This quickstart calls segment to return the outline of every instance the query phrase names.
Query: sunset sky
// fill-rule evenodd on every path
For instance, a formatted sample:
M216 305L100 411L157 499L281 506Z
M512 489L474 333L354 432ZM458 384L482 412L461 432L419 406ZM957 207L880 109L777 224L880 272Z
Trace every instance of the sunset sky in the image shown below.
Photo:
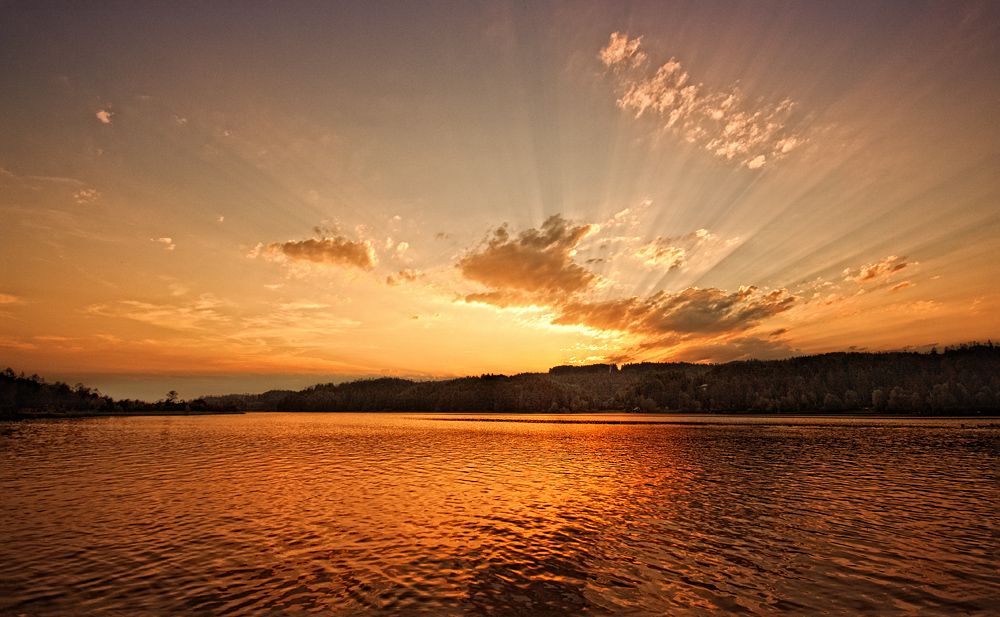
M567 363L767 359L844 350L892 350L1000 339L1000 2L649 3L585 2L7 2L0 5L0 368L99 387L106 395L155 399L176 388L182 397L286 388L367 376L426 378L536 371Z

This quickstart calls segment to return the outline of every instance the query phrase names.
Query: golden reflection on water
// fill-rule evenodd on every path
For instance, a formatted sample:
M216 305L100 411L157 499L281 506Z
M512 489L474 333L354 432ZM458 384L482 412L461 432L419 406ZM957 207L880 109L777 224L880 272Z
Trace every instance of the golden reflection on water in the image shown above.
M100 419L16 424L2 443L1 511L9 540L0 549L0 614L103 614L111 612L270 614L300 610L352 614L635 614L745 612L974 612L988 609L1000 581L992 552L996 502L994 429L963 430L943 421L907 425L838 423L618 424L619 418L575 418L605 424L512 422L511 418L380 415L253 414L246 416Z

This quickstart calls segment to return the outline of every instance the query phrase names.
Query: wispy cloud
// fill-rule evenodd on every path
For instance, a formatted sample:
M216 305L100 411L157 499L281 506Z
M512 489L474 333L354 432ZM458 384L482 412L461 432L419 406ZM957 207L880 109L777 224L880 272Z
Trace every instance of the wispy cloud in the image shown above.
M315 347L332 335L357 326L361 323L339 315L336 308L324 303L304 300L279 301L269 305L262 313L246 314L246 310L227 300L218 298L212 294L201 294L195 299L178 298L174 303L154 303L129 300L91 305L86 309L90 314L132 320L183 333L196 333L202 343L218 345L227 342L252 349L282 347Z
M876 263L866 264L856 269L847 268L843 272L846 281L851 281L859 284L876 281L883 281L893 274L913 265L917 265L917 262L908 262L906 257L900 257L891 255Z
M636 256L643 260L648 265L664 267L668 270L678 269L685 265L690 252L700 245L716 238L705 229L700 229L692 233L668 238L658 237L654 240L646 243L639 247Z
M74 198L77 204L85 204L94 202L99 197L99 193L94 189L84 189L74 193Z
M260 256L271 259L289 259L294 262L307 262L371 270L377 263L376 253L368 241L351 241L342 236L331 238L312 238L301 241L290 241L283 243L260 244L247 256L252 258Z
M279 303L265 313L238 319L229 337L235 340L246 343L262 342L276 346L313 347L320 346L332 335L341 334L360 325L358 321L346 318L338 314L329 304L301 300Z
M604 282L611 287L622 284L618 279L621 274L635 271L636 265L665 273L683 270L693 274L705 272L731 252L742 240L738 237L721 237L705 229L669 236L643 237L650 227L648 212L644 212L650 202L648 200L633 208L623 209L614 216L601 223L599 232L595 233L577 249L581 255L580 262L586 265L626 261L628 264L602 268L602 274L608 279Z
M0 305L19 304L23 302L19 297L13 295L0 293Z
M187 301L179 305L159 304L130 300L90 305L87 310L91 314L109 317L126 318L173 330L190 331L200 331L214 328L220 324L231 323L232 317L224 313L222 309L231 305L210 294L201 294L197 300Z
M39 186L39 183L47 183L77 185L83 185L83 182L75 178L52 176L31 175L21 176L0 167L0 179L12 182L19 181L32 186Z
M647 264L661 266L669 270L677 269L684 265L687 252L685 249L668 245L659 241L655 241L643 245L639 250L637 255L645 260Z
M181 296L185 295L190 291L189 287L179 282L174 281L168 282L167 287L169 291L172 296Z
M658 118L662 127L690 143L695 144L717 157L736 162L751 169L758 169L770 162L781 158L801 144L805 138L792 130L796 104L787 98L771 104L752 99L735 86L728 89L716 91L692 80L690 75L675 58L654 70L647 68L646 55L641 49L641 36L630 40L627 35L615 32L599 55L603 63L612 70L619 95L618 106L638 117L646 115Z
M159 237L161 238L151 239L152 242L157 242L161 243L165 245L164 250L171 251L175 249L176 247L171 238L167 237Z
M38 346L34 344L17 340L11 339L0 338L0 348L6 348L22 350L34 350L38 348Z

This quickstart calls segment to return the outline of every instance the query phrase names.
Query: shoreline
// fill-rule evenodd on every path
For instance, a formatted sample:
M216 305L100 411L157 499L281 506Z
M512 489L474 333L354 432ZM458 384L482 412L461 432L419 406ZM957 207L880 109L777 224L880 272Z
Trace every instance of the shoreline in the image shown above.
M5 415L0 416L0 422L15 422L27 420L104 418L115 417L173 416L196 416L219 415L244 415L248 412L240 411L156 411L146 412L100 413L90 413L75 411L64 412L54 411L46 411L34 412L19 410L9 416Z
M49 420L128 417L167 417L269 414L283 414L338 415L343 414L439 416L431 419L444 421L552 423L561 424L656 424L701 425L722 423L708 419L784 420L791 421L804 419L821 420L841 420L845 419L868 420L938 420L947 419L970 422L988 422L988 424L978 424L979 428L1000 427L1000 415L956 414L883 414L858 411L835 413L795 413L791 414L744 412L679 412L639 413L611 410L601 411L560 413L546 412L430 411L281 411L237 411L223 410L173 411L160 410L147 412L103 413L44 411L34 412L16 411L12 415L0 417L0 422L19 422L29 420Z

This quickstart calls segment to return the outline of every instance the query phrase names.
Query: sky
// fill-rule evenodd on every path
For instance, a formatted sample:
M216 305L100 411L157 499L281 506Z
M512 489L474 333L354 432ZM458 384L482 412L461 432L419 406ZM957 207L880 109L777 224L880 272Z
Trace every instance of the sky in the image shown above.
M722 362L831 352L917 349L1000 338L1000 3L992 2L199 2L51 2L0 1L0 363L20 372L99 388L106 395L158 400L174 389L184 398L384 376L424 379L544 371L555 365L652 361Z

